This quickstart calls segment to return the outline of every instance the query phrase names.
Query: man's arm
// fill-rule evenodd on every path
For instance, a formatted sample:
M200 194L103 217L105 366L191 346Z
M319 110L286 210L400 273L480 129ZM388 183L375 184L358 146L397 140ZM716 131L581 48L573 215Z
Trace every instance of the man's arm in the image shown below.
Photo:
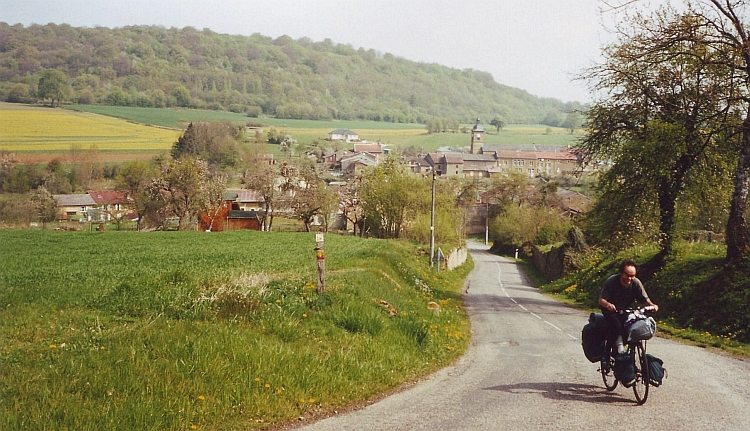
M616 312L617 310L616 306L612 303L611 303L604 298L600 296L598 300L599 305L603 308L608 310L612 312Z
M650 299L651 298L647 298L645 302L645 305L654 307L654 312L657 312L659 308L657 304L653 303Z

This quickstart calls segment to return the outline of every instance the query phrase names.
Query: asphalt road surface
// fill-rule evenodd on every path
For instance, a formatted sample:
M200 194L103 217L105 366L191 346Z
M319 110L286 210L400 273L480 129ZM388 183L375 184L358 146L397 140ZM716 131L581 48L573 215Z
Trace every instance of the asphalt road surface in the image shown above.
M580 338L581 330L588 318L588 313L573 309L544 296L534 289L514 262L491 254L483 244L471 243L469 247L476 266L466 281L465 304L472 323L472 343L466 354L457 363L434 374L407 390L397 393L363 409L331 417L300 428L306 430L674 430L750 430L750 363L703 349L656 337L648 342L648 351L664 360L668 375L662 386L650 389L647 404L636 406L633 390L620 386L612 392L607 392L597 371L598 366L587 361L582 350Z

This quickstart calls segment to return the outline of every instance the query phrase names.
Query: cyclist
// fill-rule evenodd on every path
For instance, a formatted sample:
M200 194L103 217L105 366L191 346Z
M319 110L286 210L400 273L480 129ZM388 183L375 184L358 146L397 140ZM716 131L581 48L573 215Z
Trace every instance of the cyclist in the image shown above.
M629 308L634 301L654 307L654 311L658 311L658 306L650 300L640 280L636 278L637 264L632 260L625 260L620 264L618 274L610 276L603 285L598 302L607 322L609 328L607 342L609 349L605 354L606 362L603 358L603 363L609 364L607 354L616 353L615 344L618 335L623 335L622 330L623 323L627 316L618 314L617 311Z

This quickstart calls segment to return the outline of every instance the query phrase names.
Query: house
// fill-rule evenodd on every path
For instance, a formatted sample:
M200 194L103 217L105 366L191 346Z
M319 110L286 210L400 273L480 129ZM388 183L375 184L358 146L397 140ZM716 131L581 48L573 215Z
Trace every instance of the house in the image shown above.
M403 160L403 163L407 165L411 172L418 174L427 175L432 172L432 166L425 157L415 156Z
M355 153L360 152L364 152L375 155L378 163L382 162L384 155L390 154L390 150L385 148L385 144L377 143L355 143L353 150Z
M89 221L89 211L97 205L93 198L88 194L71 194L69 195L54 195L52 196L56 203L57 208L56 213L56 219L59 221L66 221L76 219Z
M432 168L438 175L453 176L458 176L462 177L464 175L463 171L464 163L462 155L459 153L428 153L425 158L432 167Z
M346 156L352 154L352 153L346 150L337 150L339 151L325 150L321 158L322 158L322 162L330 169L333 169L339 166L341 159Z
M341 172L345 175L354 175L357 171L363 167L372 166L376 166L378 162L377 156L371 154L366 152L360 152L358 153L354 153L346 156L341 159Z
M97 219L100 221L109 221L115 218L126 218L128 214L133 213L134 202L131 196L126 191L106 190L90 190L86 192L96 203L96 214L90 214L91 218Z
M265 210L265 201L263 195L259 191L248 189L227 189L225 192L225 199L231 196L227 195L235 195L234 200L237 204L237 210L248 211L256 211L260 212Z
M328 140L333 141L338 140L348 142L358 141L359 139L358 134L348 129L337 129L328 133Z
M264 215L261 211L251 210L248 211L240 209L239 196L236 192L227 191L224 196L224 200L212 219L206 212L200 214L198 222L200 231L211 231L215 232L231 230L239 230L243 229L261 231L263 222Z

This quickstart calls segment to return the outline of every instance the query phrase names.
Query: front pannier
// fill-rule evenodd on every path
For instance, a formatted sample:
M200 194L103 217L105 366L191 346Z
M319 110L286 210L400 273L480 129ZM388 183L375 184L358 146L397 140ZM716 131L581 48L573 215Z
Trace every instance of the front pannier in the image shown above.
M627 327L628 335L628 340L632 341L649 340L655 335L656 329L656 325L655 320L651 317L646 317L648 318L636 320Z

